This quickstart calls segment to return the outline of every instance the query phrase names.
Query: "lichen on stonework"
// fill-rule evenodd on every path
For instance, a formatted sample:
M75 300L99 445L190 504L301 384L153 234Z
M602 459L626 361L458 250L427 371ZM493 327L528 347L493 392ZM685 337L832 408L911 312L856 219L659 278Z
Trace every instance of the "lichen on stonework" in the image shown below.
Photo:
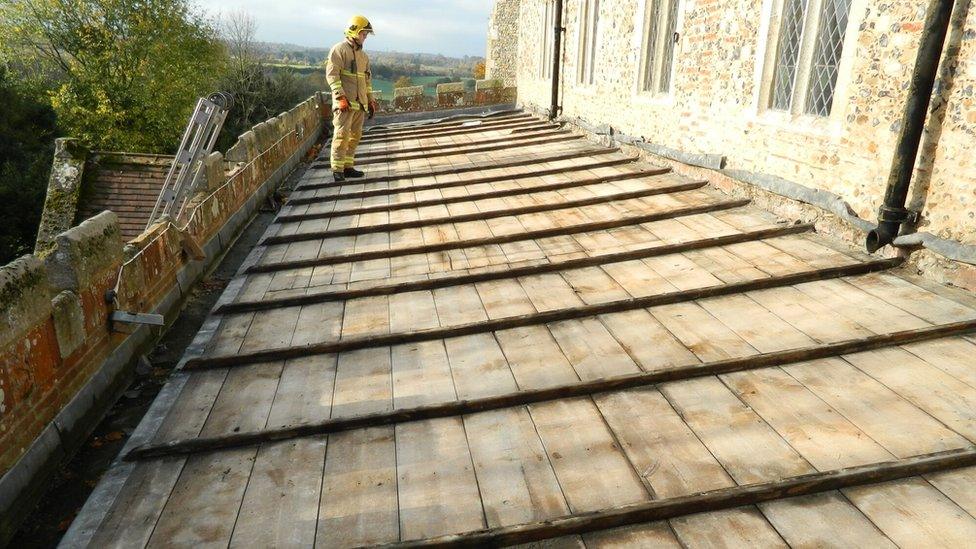
M19 278L0 288L0 310L5 311L10 309L13 305L22 300L24 295L43 281L43 273L38 270L28 270L22 274Z

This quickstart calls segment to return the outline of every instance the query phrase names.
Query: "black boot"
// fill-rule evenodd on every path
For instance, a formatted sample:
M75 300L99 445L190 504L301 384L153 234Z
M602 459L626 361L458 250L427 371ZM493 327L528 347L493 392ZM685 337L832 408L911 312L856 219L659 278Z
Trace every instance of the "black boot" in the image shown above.
M344 172L334 171L333 174L332 173L335 182L343 182L345 181L345 177Z
M344 171L344 176L347 178L361 178L365 176L364 172L357 170L352 167L347 167Z

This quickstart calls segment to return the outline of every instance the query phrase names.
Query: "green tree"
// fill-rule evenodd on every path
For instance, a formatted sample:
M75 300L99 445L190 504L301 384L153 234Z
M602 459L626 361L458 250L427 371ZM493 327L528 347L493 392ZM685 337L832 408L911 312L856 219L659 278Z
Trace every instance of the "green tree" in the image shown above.
M0 9L0 34L7 37L0 45L0 54L24 67L41 67L40 74L49 75L50 100L64 132L95 148L133 151L164 152L174 150L197 97L211 92L225 61L223 47L210 21L192 8L188 0L7 0Z
M36 91L25 88L12 80L11 76L4 66L0 65L0 121L0 265L5 264L17 257L32 250L47 188L47 179L53 156L53 139L57 137L55 115L49 104L34 99Z
M400 88L413 86L412 79L408 76L401 76L394 82L394 88Z
M222 36L229 54L227 68L219 82L220 89L232 93L236 103L227 118L217 147L224 150L233 145L239 135L250 129L254 125L288 110L317 91L328 88L324 81L324 73L301 76L302 69L286 66L271 66L265 63L259 53L255 37L257 25L253 18L244 11L237 11L223 21Z

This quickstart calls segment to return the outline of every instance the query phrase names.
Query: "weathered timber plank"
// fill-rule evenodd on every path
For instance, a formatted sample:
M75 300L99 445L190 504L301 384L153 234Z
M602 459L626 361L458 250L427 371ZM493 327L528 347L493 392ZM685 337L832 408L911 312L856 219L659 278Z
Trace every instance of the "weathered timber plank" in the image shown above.
M192 453L252 445L270 441L329 433L380 425L452 416L552 400L639 387L647 387L663 383L834 357L907 343L946 337L976 331L976 321L966 321L947 325L882 335L762 355L722 360L610 378L548 386L498 395L375 413L363 413L312 424L218 437L186 439L148 445L133 449L125 458L129 460L143 459L179 453Z
M632 179L639 179L669 173L670 168L655 168L616 174L584 178L541 185L521 186L453 196L442 196L437 198L406 200L398 202L331 210L314 214L325 218L379 212L387 212L407 209L469 202L473 201L512 197L594 185ZM466 188L471 185L466 182L451 182L443 184L437 184L406 188L400 192L418 193L428 190L440 190L452 188L463 184ZM308 218L309 213L301 214L278 215L275 222L284 222ZM334 201L336 197L325 197L313 199L299 199L294 203L299 205L323 203L327 201ZM609 160L603 165L616 165L632 162L632 159ZM536 173L526 176L535 178L540 176Z
M411 134L419 134L418 139L423 139L440 136L445 132L461 129L483 129L503 125L530 122L534 123L547 122L546 120L527 113L496 115L483 119L479 116L471 116L459 117L451 121L445 122L383 126L379 126L368 128L364 131L363 143L385 139L400 139Z
M899 347L893 347L846 355L845 360L908 400L918 407L939 420L948 427L971 441L976 441L976 389Z
M535 521L563 515L570 512L546 453L527 410L523 408L510 408L464 417L464 423L481 493L488 527Z
M519 157L514 160L476 164L454 167L441 168L418 172L406 172L393 174L385 176L367 177L358 180L357 184L362 185L379 182L387 182L397 180L475 172L504 168L527 166L547 162L574 159L618 152L619 148L584 149L571 151L549 156L542 156L534 155L526 157ZM327 183L314 183L298 186L294 191L301 191L336 187L334 182Z
M329 230L300 232L287 235L268 237L260 245L278 244L345 236L355 236L368 233L385 232L443 224L485 220L496 218L582 207L610 202L627 200L663 194L684 192L704 187L708 183L703 181L695 181L686 183L656 187L604 196L598 196L562 202L545 203L513 208L494 209L475 213L451 216L427 218L391 223L384 223L337 229L332 229L330 224ZM292 216L280 216L281 223L298 222L317 219L338 219L331 214L303 214Z
M896 549L894 543L886 536L854 505L840 492L834 491L819 494L773 501L759 504L759 508L790 547L869 547L881 549Z
M408 538L433 536L485 527L483 512L476 478L461 417L454 417L396 425L396 440L397 480L401 537Z
M574 141L582 139L582 136L559 131L543 134L531 135L527 140L506 140L506 142L482 146L478 143L474 146L463 146L440 151L392 156L380 158L368 158L361 161L357 160L356 165L389 164L414 160L427 160L433 158L464 155L471 155L475 153L482 153L496 151L502 151L514 147L527 147Z
M398 152L419 152L457 146L452 139L442 139L462 135L469 138L473 142L484 142L489 141L470 135L475 133L496 134L503 136L557 129L559 125L540 120L516 120L488 127L476 127L446 130L426 136L421 135L417 136L403 135L398 137L376 138L368 140L364 139L360 142L360 147L357 151L357 157L368 153L373 156ZM407 147L401 146L413 142L426 144ZM378 146L392 141L397 146Z
M249 479L230 543L230 547L307 547L314 545L319 509L321 482L326 452L326 439L314 437L266 445L259 450Z
M571 510L575 513L597 510L650 499L650 495L642 483L592 400L587 398L578 398L539 403L529 406L529 412L547 452L554 471Z
M838 357L784 366L780 367L872 438L897 457L906 457L920 453L931 453L966 446L966 440L885 386ZM890 418L898 418L896 423ZM937 343L946 340L933 340Z
M722 246L751 239L764 239L798 233L813 229L808 225L775 228L674 244L670 244L615 253L607 253L502 270L487 271L389 284L379 284L359 289L311 293L299 296L231 302L220 306L214 313L225 314L351 299L362 297L441 288L504 278L534 276L560 271L636 260L688 251ZM645 266L628 279L634 284L629 291L632 295L651 295L653 288L660 289L659 284L648 284L662 279ZM618 277L618 283L626 282Z
M444 143L401 148L392 148L378 149L365 148L361 151L357 151L356 157L357 163L362 163L361 160L378 158L382 160L391 162L416 157L416 153L435 153L423 156L427 158L440 155L439 153L451 151L450 154L464 154L468 146L474 146L479 151L486 150L479 147L490 145L505 144L509 146L521 146L523 141L528 141L540 137L555 135L567 135L566 131L555 125L547 125L527 132L483 139L461 144L455 143Z
M533 230L522 229L497 236L460 240L433 245L429 244L392 248L388 250L331 255L308 260L289 262L278 261L252 265L245 272L250 273L264 272L313 266L329 265L381 258L389 258L424 253L430 253L479 246L485 246L591 232L628 226L684 216L739 208L748 204L749 200L733 200L676 208L664 211L628 216L606 221L585 222L577 224Z
M315 547L336 548L392 542L399 539L395 438L393 427L382 427L333 435L329 437L329 448L326 457Z
M891 460L894 456L801 384L780 368L731 373L722 377L728 387L796 450L808 462L819 470L828 470Z
M976 446L963 449L914 457L901 460L808 474L777 481L716 490L699 494L645 502L599 511L536 522L421 540L411 540L389 545L399 547L461 547L516 544L634 524L678 517L698 513L722 510L795 496L814 494L843 488L856 487L968 466L976 464Z
M645 297L624 299L560 310L502 318L460 326L386 335L388 324L381 330L371 330L375 335L371 337L346 338L347 328L343 326L343 340L321 343L225 356L207 356L187 361L184 368L195 369L232 366L256 362L285 359L369 347L445 338L533 325L675 303L803 283L814 280L824 280L889 269L902 263L902 258L891 258L835 268L803 272L739 283L698 288ZM363 301L381 300L386 304L387 296L366 297ZM350 307L346 307L346 317L350 315Z
M510 185L524 179L557 176L567 179L564 183L568 183L568 177L571 173L630 164L638 160L634 157L601 159L597 158L595 162L575 162L567 166L561 165L554 167L515 172L510 168L502 168L500 174L465 178L444 176L420 178L422 182L409 185L395 185L384 188L373 184L367 190L364 185L355 185L331 186L326 194L317 193L313 196L293 196L287 201L289 206L319 203L334 204L337 209L353 207L343 203L348 200L369 199L380 199L395 200L405 195L424 193L431 191L445 191L449 193L457 193L456 196L468 196L466 191L493 184ZM538 166L546 166L551 164L568 162L572 160L557 160L553 162L541 162ZM346 192L342 191L347 188L357 189ZM305 190L295 190L299 193L310 192Z
M919 478L907 478L903 480L867 487L852 487L844 490L845 495L873 522L900 547L963 547L971 545L976 536L976 520L923 479Z

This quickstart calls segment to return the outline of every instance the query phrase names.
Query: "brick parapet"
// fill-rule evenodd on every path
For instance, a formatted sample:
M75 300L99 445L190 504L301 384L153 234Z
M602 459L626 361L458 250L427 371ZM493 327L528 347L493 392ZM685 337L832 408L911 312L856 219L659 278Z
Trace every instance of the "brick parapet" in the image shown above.
M8 476L44 429L97 374L108 356L121 351L131 331L109 323L111 311L145 312L158 311L174 313L178 308L173 296L185 296L191 289L180 285L194 282L192 274L202 275L204 265L231 243L231 237L243 222L242 213L250 214L257 207L256 194L270 189L269 184L282 179L314 143L325 125L323 97L318 93L291 110L257 126L238 141L227 154L229 163L217 152L205 161L204 175L186 215L175 222L164 220L129 242L123 244L116 215L106 211L49 239L43 257L25 256L0 269L0 518L0 545L11 524L6 518L12 499L8 486L27 486L25 480ZM71 451L66 440L64 445L60 459ZM206 249L212 251L204 262L200 255ZM61 438L72 435L59 431Z

